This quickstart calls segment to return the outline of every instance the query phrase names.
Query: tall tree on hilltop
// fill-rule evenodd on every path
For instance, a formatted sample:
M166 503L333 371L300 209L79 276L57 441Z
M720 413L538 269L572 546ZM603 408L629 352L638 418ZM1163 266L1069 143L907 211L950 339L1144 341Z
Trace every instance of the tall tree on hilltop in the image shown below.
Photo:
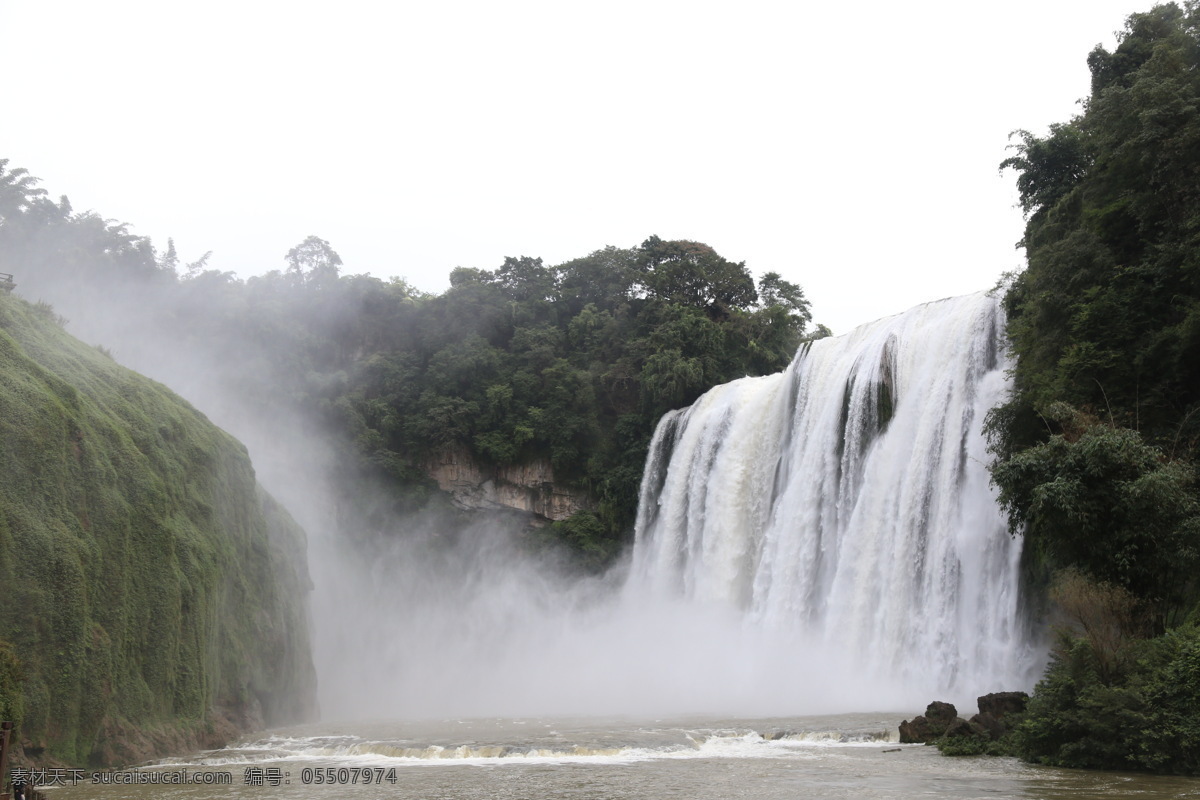
M302 242L289 250L285 258L288 264L286 274L303 284L319 288L329 286L337 280L343 262L340 256L334 251L329 242L311 234Z
M21 168L7 169L9 159L0 159L0 226L23 213L30 205L33 198L45 196L47 191L37 186L40 180L30 175L27 169Z
M735 263L722 258L709 245L685 240L665 241L657 236L652 236L641 244L638 267L640 283L649 296L669 302L708 310L713 316L727 316L732 309L747 309L758 300L753 280L743 262Z

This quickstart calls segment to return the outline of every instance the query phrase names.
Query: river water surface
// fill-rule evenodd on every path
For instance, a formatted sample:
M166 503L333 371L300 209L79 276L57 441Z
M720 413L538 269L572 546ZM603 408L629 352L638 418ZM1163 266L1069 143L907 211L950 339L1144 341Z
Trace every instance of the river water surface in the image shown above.
M168 778L186 774L189 780L221 781L220 785L104 784L94 780L139 780L135 772L77 774L78 783L48 789L53 800L96 798L104 800L207 800L211 798L260 798L264 800L310 800L332 798L439 800L598 799L706 800L808 798L904 799L1035 798L1040 800L1110 798L1200 798L1200 779L1065 770L1032 766L1007 758L948 758L929 747L897 744L897 727L902 715L883 713L765 719L503 719L378 723L320 724L275 730L252 736L229 748L168 760L139 770Z

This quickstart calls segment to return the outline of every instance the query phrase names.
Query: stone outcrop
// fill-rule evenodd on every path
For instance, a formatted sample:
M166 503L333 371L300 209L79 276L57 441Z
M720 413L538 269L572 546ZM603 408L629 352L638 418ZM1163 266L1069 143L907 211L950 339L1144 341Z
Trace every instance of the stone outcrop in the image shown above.
M536 459L523 464L493 467L481 466L464 447L451 447L428 459L425 469L441 490L447 492L456 506L468 510L513 510L527 513L542 521L559 521L591 507L590 499L586 492L556 483L552 467L547 459Z
M930 703L923 716L918 716L911 721L905 720L899 725L900 743L931 743L940 738L973 737L997 741L1011 730L1012 716L1024 712L1029 696L1024 692L1001 692L982 696L977 699L979 712L968 721L958 716L954 704L937 701Z
M1027 693L1020 691L1006 692L993 693L979 697L977 701L980 714L990 714L998 719L1002 719L1007 715L1013 713L1021 713L1025 711L1029 698Z
M965 737L971 737L988 736L987 731L973 721L968 721L960 717L956 717L946 729L943 735L944 738Z
M935 701L929 704L924 715L915 717L912 721L905 720L899 725L900 743L929 743L943 736L946 732L947 728L958 719L956 707L952 704L939 701Z
M1029 698L1027 693L1018 691L993 693L977 698L979 713L972 717L970 721L979 731L978 735L983 735L993 740L999 739L1009 731L1010 725L1005 720L1011 715L1023 713Z
M970 723L976 726L991 739L995 740L1000 738L1007 732L1007 728L1002 721L990 712L981 712L971 718Z

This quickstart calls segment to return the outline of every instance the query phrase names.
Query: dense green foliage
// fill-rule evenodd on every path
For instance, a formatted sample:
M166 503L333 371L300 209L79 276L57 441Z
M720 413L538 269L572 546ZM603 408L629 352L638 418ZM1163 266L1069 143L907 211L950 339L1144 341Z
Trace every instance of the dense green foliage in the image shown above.
M1017 732L1016 748L1025 759L1070 766L1149 769L1196 774L1199 770L1200 636L1182 622L1195 615L1200 587L1200 497L1193 465L1200 442L1200 128L1200 7L1191 1L1182 8L1170 3L1130 17L1114 53L1096 48L1088 58L1093 87L1080 115L1039 137L1020 130L1014 155L1001 165L1016 170L1026 224L1027 269L1014 278L1005 299L1016 366L1014 396L988 420L997 461L992 472L1014 534L1026 534L1044 571L1063 570L1057 600L1071 622Z
M1092 92L1080 117L1052 127L1044 139L1022 131L1016 154L1001 165L1016 170L1026 219L1027 269L1015 277L1004 301L1009 313L1008 333L1017 359L1013 400L993 413L990 425L999 459L993 473L1015 532L1024 530L1054 565L1077 567L1098 580L1114 582L1147 599L1163 599L1169 605L1196 601L1192 573L1200 549L1193 459L1200 430L1200 254L1200 12L1193 3L1182 9L1171 3L1131 16L1114 54L1098 48L1091 53Z
M1018 360L1016 371L1017 397L1007 413L1003 453L1042 439L1043 426L1034 413L1054 402L1065 402L1140 433L1170 456L1190 456L1200 439L1200 374L1194 367L1200 360L1200 48L1195 5L1183 10L1172 4L1131 16L1118 48L1111 54L1099 48L1089 56L1094 88L1082 114L1066 124L1054 125L1043 139L1021 131L1015 154L1002 165L1017 170L1022 204L1029 216L1024 241L1029 267L1017 276L1006 296L1010 334Z
M48 298L78 327L86 329L99 317L160 343L179 360L200 365L246 408L272 408L291 425L297 419L326 435L341 465L334 471L347 509L379 508L364 500L364 486L383 486L389 499L377 519L422 505L434 495L429 465L446 452L464 453L486 468L548 463L555 483L588 498L588 512L544 532L568 544L589 567L604 565L616 554L632 527L641 472L653 426L665 411L690 403L716 383L780 370L788 363L810 324L809 305L799 287L769 272L756 283L743 263L730 262L702 243L649 238L637 248L607 248L554 267L532 257L507 258L497 269L454 269L447 292L433 297L415 291L401 280L384 281L365 275L340 275L342 260L326 241L312 236L286 254L286 268L243 280L195 264L180 265L172 243L163 255L120 225L72 211L66 199L51 201L18 169L0 186L8 211L0 231L0 264L20 264L18 283L26 296Z
M1011 756L1016 755L1016 740L1017 734L1012 732L999 739L992 740L986 736L966 736L944 737L937 740L933 743L938 749L941 754L949 756L978 756L982 755L997 756Z
M1023 534L1047 562L1075 567L1100 581L1120 586L1154 606L1164 621L1195 596L1197 569L1200 565L1200 497L1197 493L1195 471L1187 461L1168 461L1158 449L1144 443L1138 432L1089 419L1060 404L1047 409L1047 415L1065 430L994 465L993 473L1002 506L1008 511L1010 531Z
M413 471L439 449L462 445L484 464L509 465L547 458L558 481L584 488L595 500L595 513L560 529L571 543L601 560L611 555L618 535L630 525L647 444L655 422L666 411L689 403L713 385L741 376L779 370L790 360L808 321L807 304L797 288L771 273L763 278L771 304L759 307L755 286L743 265L726 261L705 245L691 242L665 242L653 237L637 249L610 248L550 269L533 258L510 258L496 271L461 269L454 271L448 293L407 306L409 335L395 338L387 349L364 357L351 373L345 398L363 432L361 440L377 460Z
M302 532L258 486L244 448L167 389L117 365L110 357L67 336L49 309L0 292L0 583L6 588L0 618L0 709L20 721L19 738L28 753L41 753L72 764L103 763L119 756L122 732L156 726L202 734L222 717L250 724L293 719L311 709L314 686L304 609L307 584Z
M1025 719L1014 734L1014 751L1027 760L1059 766L1113 769L1143 769L1181 774L1200 775L1200 631L1194 626L1179 627L1158 638L1128 642L1128 665L1106 679L1098 666L1092 643L1086 638L1067 638L1060 644L1043 680L1037 686Z

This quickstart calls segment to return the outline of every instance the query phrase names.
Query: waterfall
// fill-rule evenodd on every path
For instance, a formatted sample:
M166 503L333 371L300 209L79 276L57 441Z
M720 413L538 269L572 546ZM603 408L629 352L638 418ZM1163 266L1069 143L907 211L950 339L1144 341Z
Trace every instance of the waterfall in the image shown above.
M1003 346L1003 314L997 299L983 293L926 304L858 328L849 334L805 344L784 373L735 381L710 390L692 406L666 415L655 433L642 484L633 559L627 588L645 603L683 602L734 613L744 629L775 640L801 644L807 659L852 672L857 680L887 679L913 697L922 692L964 697L1007 688L1027 688L1034 660L1018 614L1019 540L1011 539L989 483L982 420L1009 392Z

